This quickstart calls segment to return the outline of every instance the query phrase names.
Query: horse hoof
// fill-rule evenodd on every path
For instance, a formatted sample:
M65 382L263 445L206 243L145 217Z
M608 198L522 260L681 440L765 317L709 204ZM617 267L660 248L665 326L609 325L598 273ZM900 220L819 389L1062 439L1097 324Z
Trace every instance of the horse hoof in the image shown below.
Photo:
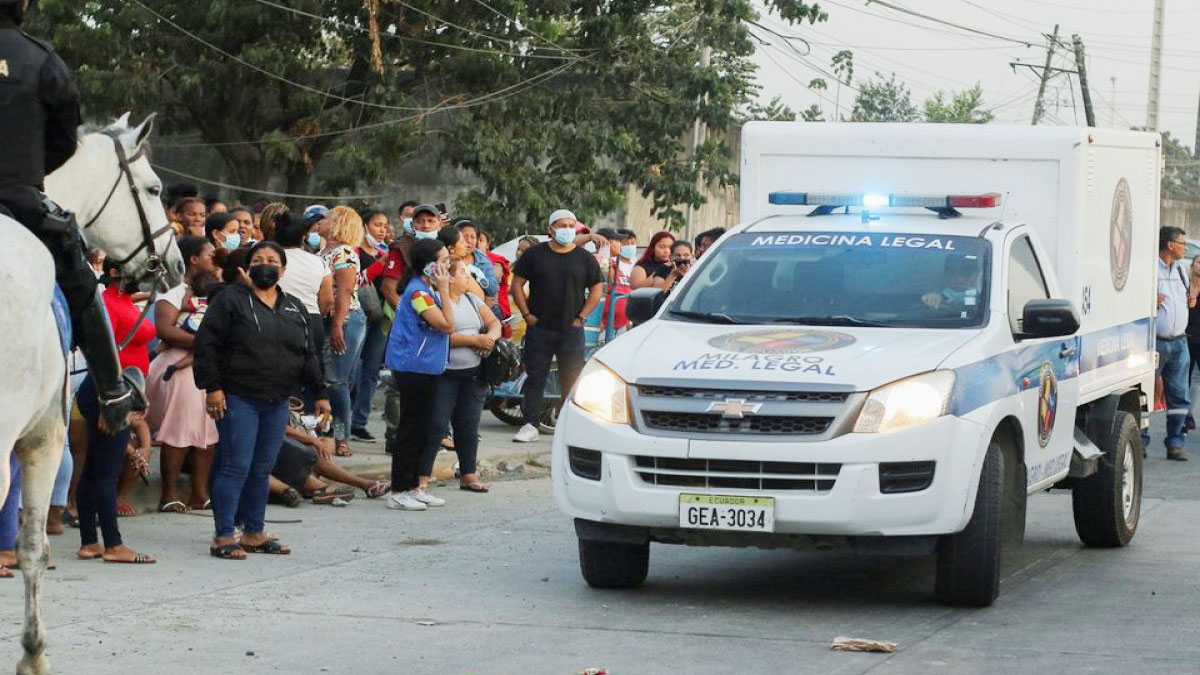
M43 654L32 658L27 656L20 661L16 671L17 675L50 675L50 672L47 659Z

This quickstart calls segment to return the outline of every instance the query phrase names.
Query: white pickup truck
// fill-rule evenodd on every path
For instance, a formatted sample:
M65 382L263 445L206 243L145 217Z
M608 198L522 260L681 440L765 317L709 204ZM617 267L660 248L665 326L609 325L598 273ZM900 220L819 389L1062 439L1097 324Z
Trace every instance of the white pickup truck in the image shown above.
M639 586L647 576L650 543L806 548L937 555L935 594L944 603L984 606L997 597L1002 544L1024 536L1026 495L1054 487L1072 489L1076 532L1087 546L1123 546L1135 535L1140 513L1143 450L1140 438L1152 401L1160 154L1156 134L1095 129L998 126L750 123L743 129L742 223L723 236L669 295L648 289L636 292L627 310L639 327L602 348L588 364L560 414L553 446L553 483L557 505L574 520L583 577L594 587Z

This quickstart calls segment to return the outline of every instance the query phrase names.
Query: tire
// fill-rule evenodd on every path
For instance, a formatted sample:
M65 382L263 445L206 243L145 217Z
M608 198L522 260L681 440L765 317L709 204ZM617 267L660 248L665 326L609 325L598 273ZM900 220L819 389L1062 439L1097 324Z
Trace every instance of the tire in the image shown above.
M1080 540L1088 547L1119 547L1127 545L1135 534L1140 518L1143 472L1143 450L1140 433L1133 416L1120 410L1109 424L1099 424L1097 428L1089 426L1089 436L1104 453L1099 459L1096 473L1078 481L1073 490L1072 500L1075 527Z
M631 589L640 586L644 581L648 573L649 551L649 543L636 544L618 543L579 539L579 559L582 576L590 587L608 589Z
M963 531L956 534L944 536L940 542L937 555L935 594L939 602L951 605L978 607L990 606L998 595L1000 566L1001 536L1001 513L1004 497L1004 456L999 446L994 440L989 446L981 471L973 514Z
M493 398L488 401L487 407L499 420L511 426L520 427L524 425L524 417L519 399L513 399Z

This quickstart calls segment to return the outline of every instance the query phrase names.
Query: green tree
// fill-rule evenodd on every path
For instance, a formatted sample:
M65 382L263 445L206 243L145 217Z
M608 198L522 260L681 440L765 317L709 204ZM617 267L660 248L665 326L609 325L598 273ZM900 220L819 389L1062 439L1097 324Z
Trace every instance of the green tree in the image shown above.
M808 122L821 122L825 121L823 112L817 104L813 104L800 113L800 118Z
M1167 199L1187 201L1200 201L1200 160L1194 157L1191 149L1167 132L1162 131L1164 162L1165 166L1161 181L1162 198Z
M797 119L797 114L790 107L783 103L781 97L775 96L768 104L764 105L756 102L750 106L745 117L745 121L793 121Z
M994 113L984 107L982 87L977 83L973 88L950 93L947 101L947 94L940 90L932 97L924 101L924 116L926 122L943 123L964 123L983 124L990 123L994 118Z
M887 79L877 71L874 78L861 84L855 101L850 120L856 122L911 122L919 120L920 116L911 99L911 94L906 85L897 81L895 72Z
M553 0L219 0L42 0L30 30L52 40L68 62L76 65L88 117L101 120L128 109L161 111L166 131L197 131L202 143L219 153L232 183L259 191L281 176L291 193L358 189L388 180L402 160L419 155L469 170L481 179L484 186L461 197L455 209L481 218L499 230L522 228L567 204L589 219L622 207L626 185L634 184L653 200L656 215L673 224L682 223L684 207L703 203L698 181L721 184L732 179L733 161L722 134L754 98L752 41L745 25L759 16L751 0L693 4L651 0L588 0L572 3ZM771 0L766 6L787 22L818 22L825 15L808 0ZM696 119L711 129L710 140L693 149L688 142ZM703 48L711 50L706 66L700 66Z

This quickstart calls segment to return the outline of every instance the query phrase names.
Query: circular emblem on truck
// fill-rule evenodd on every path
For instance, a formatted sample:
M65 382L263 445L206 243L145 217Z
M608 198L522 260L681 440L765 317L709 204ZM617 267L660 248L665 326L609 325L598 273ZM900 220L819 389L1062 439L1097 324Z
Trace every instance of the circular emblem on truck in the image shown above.
M792 354L832 350L850 345L856 341L854 337L843 333L824 331L789 329L791 330L770 330L750 331L720 335L709 340L710 345L718 350L755 354Z
M1041 366L1039 377L1038 412L1038 442L1041 447L1045 447L1050 439L1056 417L1057 401L1057 383L1051 363L1047 362Z
M1122 177L1118 182L1114 193L1110 216L1110 265L1112 282L1117 291L1122 290L1126 284L1131 258L1132 226L1132 207L1130 191L1127 181Z

